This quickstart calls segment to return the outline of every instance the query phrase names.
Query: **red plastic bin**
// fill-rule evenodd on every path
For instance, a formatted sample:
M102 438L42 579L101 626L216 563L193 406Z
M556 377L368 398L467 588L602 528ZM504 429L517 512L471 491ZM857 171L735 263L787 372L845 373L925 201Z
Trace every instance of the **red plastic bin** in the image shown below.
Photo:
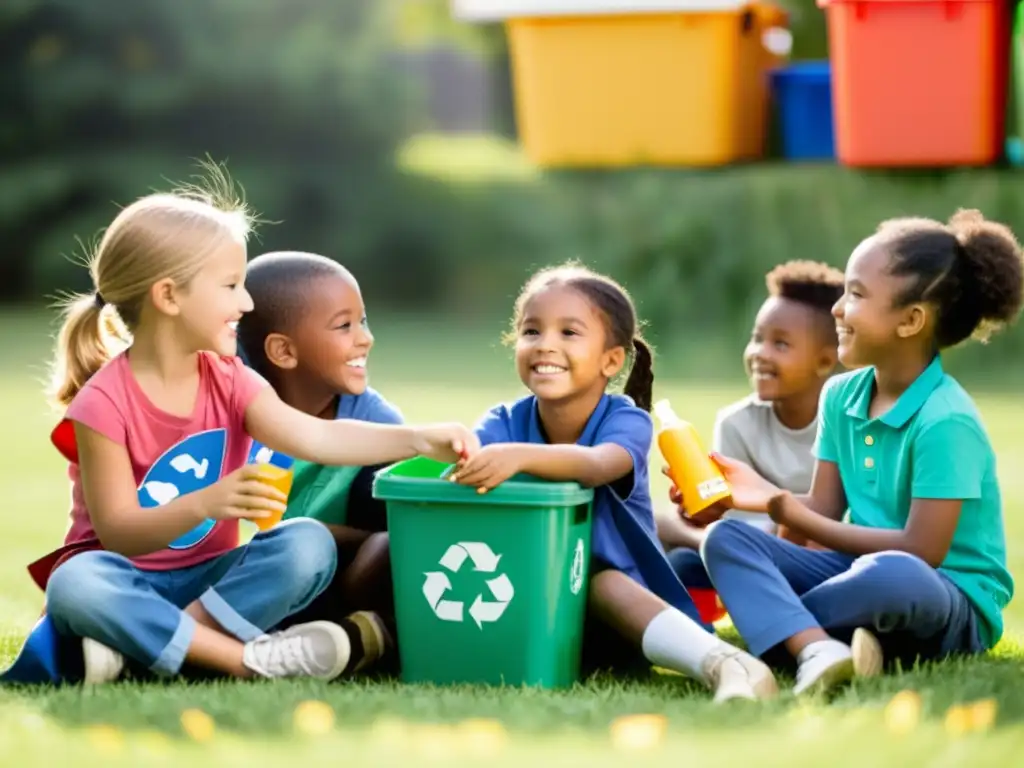
M988 166L1002 155L1004 143L1009 37L1009 4L1004 0L816 0L826 13L832 66L835 133L837 160L847 166Z

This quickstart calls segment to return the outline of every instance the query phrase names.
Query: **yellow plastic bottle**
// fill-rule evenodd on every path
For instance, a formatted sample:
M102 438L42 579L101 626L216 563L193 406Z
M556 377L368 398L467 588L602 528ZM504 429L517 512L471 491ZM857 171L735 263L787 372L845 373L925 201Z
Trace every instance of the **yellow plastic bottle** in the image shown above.
M292 469L285 469L269 463L259 463L259 480L278 489L287 497L292 486L293 474ZM268 530L280 522L285 511L272 513L269 517L251 518L252 522L262 531Z
M657 438L659 449L667 463L674 483L681 494L687 516L693 517L713 504L729 497L731 490L717 465L710 459L694 426L678 417L667 400L661 400L655 404L653 410L660 423L660 427Z

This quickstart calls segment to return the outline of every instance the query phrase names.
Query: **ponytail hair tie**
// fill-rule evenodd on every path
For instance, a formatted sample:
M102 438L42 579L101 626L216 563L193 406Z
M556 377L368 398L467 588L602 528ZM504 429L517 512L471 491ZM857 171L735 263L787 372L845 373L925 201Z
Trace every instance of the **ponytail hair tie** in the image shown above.
M102 309L107 303L100 293L97 291L94 296L94 303L97 308Z

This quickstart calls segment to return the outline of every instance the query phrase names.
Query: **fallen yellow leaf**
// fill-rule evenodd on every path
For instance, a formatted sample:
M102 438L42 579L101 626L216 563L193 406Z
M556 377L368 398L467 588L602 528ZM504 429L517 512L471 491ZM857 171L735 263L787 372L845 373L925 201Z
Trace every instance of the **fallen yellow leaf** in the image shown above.
M972 723L971 712L966 707L959 705L955 705L948 708L944 721L944 726L947 733L955 737L962 736L971 731Z
M989 730L994 726L997 715L997 702L991 698L975 701L969 706L969 710L971 723L971 730L975 732L981 732Z
M884 719L887 730L895 735L904 735L915 729L920 721L922 709L922 701L920 696L917 692L910 690L905 690L896 694L888 703L884 712Z
M186 709L181 713L180 720L183 731L191 738L196 741L202 743L210 741L215 736L216 728L213 718L202 710L196 709Z
M321 701L310 700L299 703L293 712L293 725L296 730L307 735L316 736L327 734L334 728L335 720L335 714L330 705Z
M660 745L664 738L667 728L667 720L663 715L649 714L622 716L612 722L609 729L612 743L615 748L622 751L642 751L652 749Z

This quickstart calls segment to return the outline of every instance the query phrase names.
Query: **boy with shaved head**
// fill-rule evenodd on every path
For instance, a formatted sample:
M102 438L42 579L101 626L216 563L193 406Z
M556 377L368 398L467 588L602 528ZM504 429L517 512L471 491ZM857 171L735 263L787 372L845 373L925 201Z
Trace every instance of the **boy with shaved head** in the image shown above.
M249 261L245 284L254 301L254 310L243 316L238 328L240 350L249 365L268 380L286 404L323 419L349 418L384 423L402 423L401 412L367 384L367 360L374 343L358 283L349 271L328 257L302 252L272 252ZM285 518L312 517L326 524L333 534L338 548L338 569L332 584L300 615L290 617L289 622L328 619L346 628L354 648L347 673L359 671L388 655L394 647L393 608L385 506L371 496L372 476L380 467L327 467L272 454L264 447L254 443L250 458L293 468L294 475Z

